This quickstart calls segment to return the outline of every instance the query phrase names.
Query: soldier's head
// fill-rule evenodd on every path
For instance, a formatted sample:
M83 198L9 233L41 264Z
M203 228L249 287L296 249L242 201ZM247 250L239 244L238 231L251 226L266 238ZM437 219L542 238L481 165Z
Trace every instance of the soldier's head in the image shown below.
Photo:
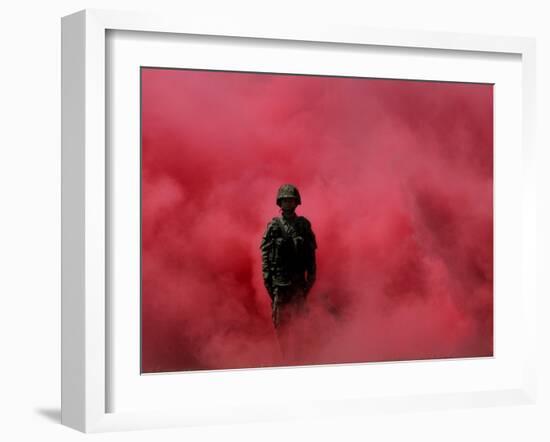
M278 189L276 201L277 205L283 210L283 212L289 213L294 211L299 204L301 204L301 198L298 189L294 185L290 184L284 184Z

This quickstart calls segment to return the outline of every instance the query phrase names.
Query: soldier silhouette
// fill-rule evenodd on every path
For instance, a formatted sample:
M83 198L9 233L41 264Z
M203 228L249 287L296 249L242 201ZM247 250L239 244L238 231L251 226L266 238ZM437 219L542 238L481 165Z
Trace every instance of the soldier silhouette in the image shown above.
M261 242L262 268L264 284L271 299L272 307L272 319L283 354L287 353L289 341L293 338L289 334L289 327L296 318L305 313L307 297L316 279L316 262L315 251L317 247L316 240L310 222L306 218L295 213L296 207L301 204L301 198L298 190L293 184L284 184L278 189L276 203L281 209L281 216L273 218L268 224Z

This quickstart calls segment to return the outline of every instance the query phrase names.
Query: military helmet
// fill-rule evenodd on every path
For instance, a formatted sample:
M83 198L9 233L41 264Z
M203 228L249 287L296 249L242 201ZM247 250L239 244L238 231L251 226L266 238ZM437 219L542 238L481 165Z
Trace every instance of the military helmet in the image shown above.
M294 185L290 184L284 184L278 189L276 203L279 207L281 205L279 201L283 198L294 198L299 206L301 203L301 198L298 189Z

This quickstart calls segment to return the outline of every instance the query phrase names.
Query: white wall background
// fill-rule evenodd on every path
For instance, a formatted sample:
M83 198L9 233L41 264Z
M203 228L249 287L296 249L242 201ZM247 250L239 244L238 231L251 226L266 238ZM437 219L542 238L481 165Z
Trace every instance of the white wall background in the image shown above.
M507 2L471 0L453 1L407 0L381 1L359 0L317 1L281 0L270 2L239 0L168 1L118 0L59 0L52 2L23 0L3 5L0 9L0 294L0 439L7 441L30 440L82 440L89 437L99 440L136 441L161 440L226 441L361 440L454 441L491 439L499 441L550 441L550 328L546 319L550 314L550 304L545 296L550 293L545 263L550 263L549 220L550 215L549 174L545 168L550 167L549 140L546 122L550 120L550 93L546 79L550 78L550 16L542 1ZM398 414L343 418L325 421L307 421L107 434L87 436L60 425L60 55L60 17L84 8L164 11L168 13L247 17L251 20L268 16L275 22L291 18L305 22L333 22L376 27L533 36L537 38L538 112L538 231L539 298L540 397L538 405Z

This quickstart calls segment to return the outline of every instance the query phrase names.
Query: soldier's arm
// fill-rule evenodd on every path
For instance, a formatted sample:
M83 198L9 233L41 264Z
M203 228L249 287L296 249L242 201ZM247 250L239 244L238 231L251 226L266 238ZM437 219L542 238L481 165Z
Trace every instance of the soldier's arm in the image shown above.
M265 288L271 296L273 291L272 280L272 272L271 270L272 264L270 260L270 252L273 245L273 240L271 232L272 223L270 222L267 226L266 230L262 238L260 247L262 259L262 274Z
M308 220L307 224L308 238L307 243L308 241L306 264L307 280L307 284L306 291L310 290L315 282L316 278L316 254L317 244L315 235L311 227L311 225Z

